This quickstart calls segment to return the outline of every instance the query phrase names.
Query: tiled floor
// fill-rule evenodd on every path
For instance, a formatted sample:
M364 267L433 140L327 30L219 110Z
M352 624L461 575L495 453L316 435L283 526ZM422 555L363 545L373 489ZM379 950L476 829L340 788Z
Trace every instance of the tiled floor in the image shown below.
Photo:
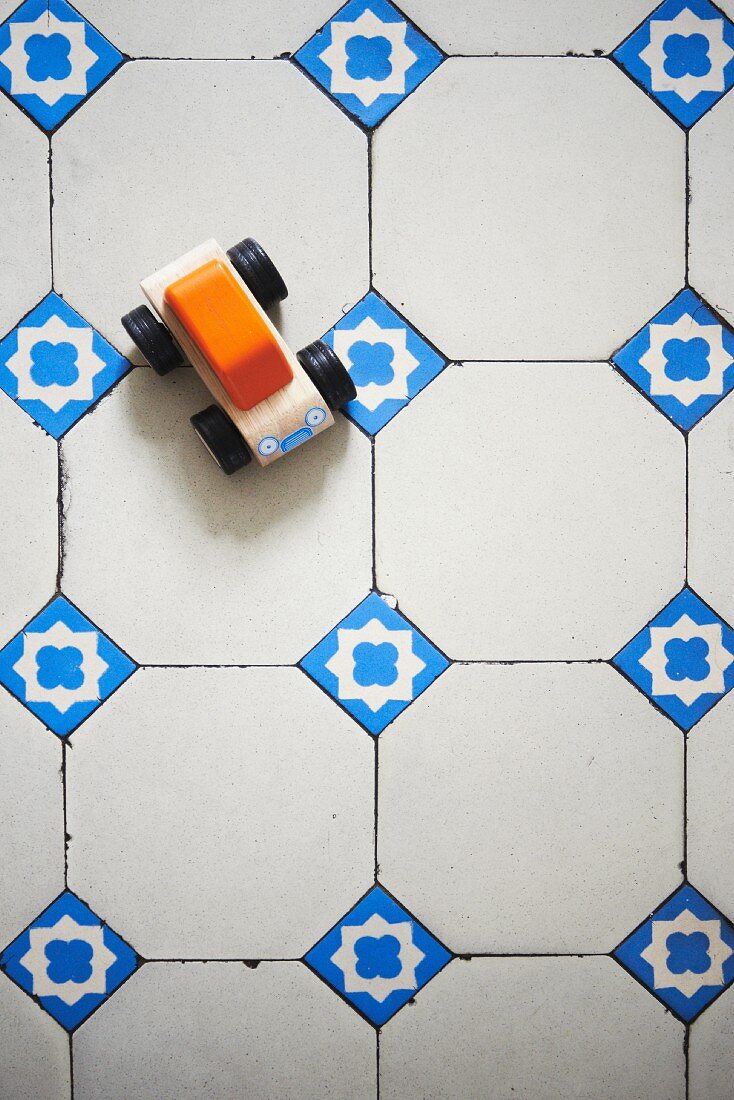
M0 584L0 1099L5 1100L569 1100L731 1100L734 1065L734 646L734 217L734 0L618 0L454 0L383 0L242 2L63 0L0 1L0 445L4 514ZM331 432L272 468L223 477L196 441L187 417L210 402L190 368L159 380L134 351L118 319L139 302L138 280L209 236L229 245L250 233L266 244L291 289L275 320L295 349L322 336L349 366L358 394Z

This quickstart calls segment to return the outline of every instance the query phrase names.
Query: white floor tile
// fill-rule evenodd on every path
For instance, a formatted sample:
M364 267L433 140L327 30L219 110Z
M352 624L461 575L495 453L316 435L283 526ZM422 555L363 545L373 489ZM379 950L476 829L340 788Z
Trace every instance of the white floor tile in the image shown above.
M181 4L175 0L164 0L152 5L145 0L128 0L122 5L116 0L85 0L83 12L117 47L133 57L230 58L273 58L285 52L293 52L335 11L335 0L302 0L297 5L288 0L270 0L266 5L244 4L239 0L220 0L186 12L186 18L181 18Z
M374 268L376 286L447 355L455 359L606 358L679 290L683 280L685 206L683 133L621 72L604 60L458 59L446 61L376 133L373 184Z
M294 669L140 670L76 735L68 765L69 885L145 958L239 958L300 957L368 887L372 878L374 773L371 741L299 671Z
M241 63L140 61L125 66L54 138L54 234L56 286L125 355L133 349L118 320L141 300L138 282L206 238L216 237L226 249L247 235L259 239L279 268L291 292L278 317L279 326L295 351L320 336L368 289L366 139L288 62Z
M0 559L6 564L0 571L0 601L3 645L47 602L54 592L58 562L57 482L57 455L55 442L35 425L24 411L13 404L4 394L0 394L0 436L3 448L2 465L3 476L0 491Z
M734 244L734 223L731 216L731 197L729 183L734 171L734 97L726 96L691 130L690 141L690 281L708 302L721 312L730 325L734 322L734 274L730 260ZM729 14L734 18L734 9Z
M702 720L689 737L688 750L688 871L691 881L710 901L730 917L734 915L734 869L730 858L731 838L734 827L734 744L731 737L734 724L734 699L730 694L708 715Z
M734 467L734 402L727 398L707 416L690 434L689 449L689 573L691 586L730 623L734 623L734 561L731 554L731 540L734 529L734 479L731 472Z
M76 1100L189 1100L211 1097L220 1100L287 1100L373 1100L375 1076L375 1033L300 963L261 963L255 970L233 963L167 963L146 965L74 1038Z
M611 960L600 958L572 959L481 959L454 962L427 987L409 1010L403 1011L381 1034L381 1100L403 1100L407 1095L424 1100L440 1100L461 1096L463 1100L563 1100L573 1097L597 1100L682 1100L685 1095L684 1028Z
M680 881L683 737L613 670L605 666L524 665L452 667L380 737L378 858L381 881L454 952L601 952L613 949Z
M651 12L651 0L617 0L615 4L595 3L578 4L570 0L557 0L552 4L543 5L534 0L501 0L488 4L482 0L455 0L448 6L440 0L406 0L402 8L425 33L432 35L448 53L473 54L553 54L609 52Z
M0 1044L0 1094L8 1100L62 1100L69 1096L70 1083L69 1072L69 1043L66 1033L10 981L0 974L0 1019L2 1027L2 1040Z
M265 470L253 464L231 479L222 474L203 449L189 423L189 416L210 404L212 399L192 370L183 370L162 379L141 367L64 440L63 451L72 489L68 495L63 590L137 661L151 663L264 663L296 661L366 594L370 584L370 450L368 440L343 420L304 448ZM110 586L110 562L119 570L119 583Z
M380 588L398 596L402 610L453 658L515 659L610 658L682 586L684 561L684 448L682 436L606 365L471 365L450 368L378 436L376 454L377 577Z
M5 882L13 884L12 889L6 887L0 909L0 942L3 947L24 929L63 888L64 834L61 765L62 750L59 740L4 691L0 691L0 832L2 836L2 865Z
M14 105L3 97L0 101L0 144L6 151L12 148L12 156L5 155L0 162L0 207L3 212L3 230L0 237L0 335L4 335L50 288L51 273L49 251L48 174L48 141L30 120L22 115Z
M692 1026L689 1051L690 1067L690 1080L689 1100L730 1100L732 1093L732 1080L734 1076L734 1043L731 1038L734 1033L734 993L730 990L720 997Z

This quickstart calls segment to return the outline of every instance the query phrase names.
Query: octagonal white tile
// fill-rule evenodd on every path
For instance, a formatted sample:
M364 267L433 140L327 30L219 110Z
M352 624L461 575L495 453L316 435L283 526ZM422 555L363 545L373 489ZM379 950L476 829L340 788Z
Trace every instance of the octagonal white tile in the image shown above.
M734 625L734 561L730 550L734 521L734 400L729 396L705 418L691 433L689 439L689 574L691 586L730 623Z
M574 953L610 950L679 883L682 852L683 737L612 669L605 665L453 666L380 737L378 861L381 881L446 945L456 952Z
M70 885L146 958L299 958L369 885L373 873L373 755L370 740L297 669L142 669L91 718L74 741L67 768Z
M3 229L0 238L0 334L5 334L51 287L49 217L48 141L32 122L9 100L3 97L0 101L0 144L6 152L0 164L0 204L3 214Z
M39 1008L30 998L4 975L0 973L0 1019L2 1023L2 1041L0 1045L0 1079L2 1083L2 1095L9 1100L65 1100L70 1094L70 1082L68 1037L53 1019Z
M54 235L56 283L86 318L125 354L134 353L118 319L141 300L138 281L207 238L216 237L225 248L250 235L260 240L280 269L291 292L275 317L295 351L319 336L366 290L368 279L367 246L367 165L365 136L288 62L187 62L142 61L126 65L54 138Z
M688 819L688 873L691 881L699 891L731 920L734 916L734 869L730 855L732 834L734 826L734 698L730 693L695 728L688 741L687 815Z
M335 11L335 0L302 0L297 5L290 0L271 0L265 5L243 4L241 0L221 0L196 8L189 4L183 12L179 0L159 0L154 5L145 0L127 0L123 6L116 0L85 0L83 14L122 50L132 56L167 58L272 58L286 52L293 52Z
M734 1075L734 990L729 989L696 1020L692 1026L689 1049L689 1100L730 1100L732 1093L732 1079Z
M375 1084L375 1037L373 1031L299 963L261 963L254 971L236 963L153 963L144 967L74 1036L75 1100L117 1100L122 1095L135 1099L155 1096L156 1100L198 1100L205 1096L227 1100L319 1100L373 1100Z
M2 645L39 610L54 594L58 561L57 454L55 442L4 394L0 392L0 436L3 444L2 481L0 487L0 510L3 518L0 527L0 554L3 564L0 574L0 604L2 615Z
M611 657L683 584L685 501L684 444L681 435L605 364L513 365L474 364L451 367L378 435L376 453L377 578L380 589L396 595L404 612L453 658L523 660Z
M425 989L410 1010L403 1010L381 1034L381 1100L403 1100L407 1096L430 1100L459 1096L464 1100L486 1100L490 1097L524 1100L567 1100L571 1097L598 1100L683 1100L685 1094L684 1028L612 961L607 958L560 959L477 959L454 962Z
M615 4L593 3L578 4L573 0L556 0L551 4L542 4L535 0L495 0L490 5L484 0L452 0L450 6L440 0L404 0L403 10L447 52L463 54L552 54L609 52L637 26L652 10L650 0L619 0Z
M209 405L212 399L192 370L183 369L161 380L145 367L135 372L63 441L69 479L63 588L111 637L140 663L294 663L363 597L370 585L370 449L368 440L339 416L334 428L266 470L253 464L231 479L223 475L202 448L188 420L191 414Z
M724 97L692 128L690 136L690 279L700 294L719 310L730 325L734 323L734 273L730 258L734 249L734 227L731 216L731 197L729 183L734 173L734 98L729 95ZM734 20L734 4L728 15Z
M681 288L684 274L684 134L620 70L595 60L551 59L449 59L376 132L373 165L374 271L376 286L447 355L456 359L605 359Z
M27 710L5 692L0 690L0 832L3 836L2 867L5 882L13 884L11 889L5 888L0 914L0 951L26 927L64 887L64 834L61 768L62 745Z

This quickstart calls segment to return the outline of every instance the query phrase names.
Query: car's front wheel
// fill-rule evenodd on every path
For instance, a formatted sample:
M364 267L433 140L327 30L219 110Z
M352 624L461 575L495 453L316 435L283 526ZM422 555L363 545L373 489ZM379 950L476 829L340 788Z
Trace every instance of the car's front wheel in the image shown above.
M286 285L273 262L259 243L254 238L246 238L228 250L227 254L232 264L262 309L266 311L287 297L288 293Z
M219 406L213 405L191 417L191 422L199 438L213 459L226 474L232 474L251 462L251 454L244 440L233 422Z
M152 368L161 376L184 364L183 355L165 325L159 321L148 307L144 305L134 309L120 319L123 327L132 341Z
M345 366L331 347L322 341L315 341L297 353L297 359L318 391L332 410L338 409L356 397L356 387Z

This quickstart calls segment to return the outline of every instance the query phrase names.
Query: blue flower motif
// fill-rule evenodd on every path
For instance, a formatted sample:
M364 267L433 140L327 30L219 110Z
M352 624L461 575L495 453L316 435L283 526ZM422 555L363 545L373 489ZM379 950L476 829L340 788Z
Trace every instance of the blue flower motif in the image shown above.
M675 79L690 75L698 77L706 75L711 70L711 63L708 54L710 44L706 36L700 33L696 33L689 35L673 34L666 37L663 43L663 48L666 58L663 66L667 75Z
M60 686L72 690L78 689L84 683L84 674L81 668L83 657L82 653L76 646L68 646L60 648L50 645L39 648L36 658L38 669L37 677L39 685L46 689L53 689Z
M70 981L77 983L85 982L91 977L93 950L92 946L84 940L54 940L46 945L45 952L46 957L49 961L48 976L53 983L60 984Z
M672 381L680 382L687 378L696 381L701 381L709 375L710 371L709 357L711 349L710 344L703 337L696 337L688 340L674 339L666 341L662 349L666 360L665 373Z
M349 351L352 367L350 372L356 387L363 387L371 383L379 385L385 385L392 381L394 374L392 365L394 357L394 349L386 342L371 343L361 339L353 344Z
M687 640L681 639L672 639L665 644L664 650L667 661L665 672L670 679L677 682L688 679L698 682L706 679L710 672L710 665L706 659L709 653L709 645L703 638L698 637Z
M72 67L69 57L71 44L65 36L58 33L49 35L35 34L29 37L25 44L25 49L28 59L26 66L27 74L31 80L40 82L49 78L61 80L70 75Z
M365 687L377 684L384 686L388 686L394 683L398 677L397 663L399 654L395 646L386 642L375 644L367 642L362 642L354 647L354 679L360 685Z
M366 37L362 35L355 35L348 39L345 47L347 56L346 69L348 75L355 80L370 78L376 81L382 81L388 78L392 72L392 66L390 58L392 51L392 46L389 40L382 36Z
M379 977L388 979L397 977L400 973L402 966L399 956L400 944L397 938L391 935L384 935L380 937L365 936L356 940L354 948L357 959L355 968L359 976L366 979Z
M56 344L43 340L33 345L30 352L32 363L30 372L33 382L40 386L48 386L55 384L62 386L69 386L76 382L79 376L79 370L77 365L78 349L69 342L63 342Z
M689 934L681 932L675 932L668 937L666 944L669 953L667 964L669 971L674 974L682 974L688 971L698 974L703 974L707 972L712 964L708 952L710 944L709 938L704 932L693 932Z

